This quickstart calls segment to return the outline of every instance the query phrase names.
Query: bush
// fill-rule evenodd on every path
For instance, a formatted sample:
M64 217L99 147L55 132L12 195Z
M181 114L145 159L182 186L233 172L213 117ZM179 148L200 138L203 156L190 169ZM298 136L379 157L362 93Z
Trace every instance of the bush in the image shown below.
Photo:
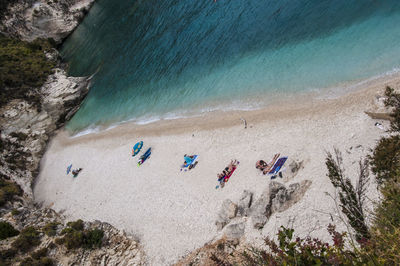
M400 135L396 135L386 138L381 138L378 143L370 157L371 163L371 168L372 172L376 175L377 180L379 184L383 184L385 180L390 180L394 174L400 173Z
M339 196L341 210L346 215L351 227L356 231L356 241L362 241L370 237L365 220L364 211L365 189L368 182L368 162L367 160L359 162L360 170L357 187L355 189L349 178L344 176L344 171L342 167L342 157L340 152L336 149L334 158L329 152L327 153L326 164L328 171L328 176L331 182L338 192Z
M13 247L20 251L25 252L29 251L32 248L40 244L40 240L39 233L35 228L31 227L28 227L21 231L19 236L12 244Z
M22 191L18 185L12 182L3 180L4 179L0 179L0 207L5 205L6 202L11 200L15 197L13 196L18 196L22 195Z
M40 249L32 253L31 256L33 259L38 260L41 258L46 256L48 251L47 248L44 248Z
M1 250L0 253L0 265L11 265L11 260L16 256L17 252L15 249L11 248L12 249Z
M328 225L328 231L332 238L333 245L321 241L317 239L312 239L308 237L304 239L299 238L293 239L294 230L286 228L282 226L278 233L278 243L268 238L265 239L265 243L268 248L268 251L254 248L249 249L242 254L243 258L242 264L245 265L352 265L357 264L357 260L356 254L351 251L344 250L344 240L345 234L336 232L334 226ZM358 261L360 265L361 261Z
M77 231L73 230L65 235L64 238L64 243L68 250L69 249L75 249L79 248L83 246L85 242L85 237L84 232L80 231Z
M40 108L40 95L31 89L41 87L47 79L48 75L52 73L52 69L55 65L54 63L49 61L44 54L44 50L50 49L51 47L48 41L38 39L30 43L6 37L0 34L0 107L4 105L13 99L24 99L34 104Z
M19 231L15 229L14 228L12 225L7 222L0 222L0 240L3 240L7 238L15 236L19 234Z
M82 220L76 220L78 221L66 223L68 227L63 229L61 233L64 237L56 239L56 244L63 244L69 249L75 249L83 247L84 248L89 249L101 247L104 234L102 230L96 228L89 230L84 230L84 224Z
M85 242L85 248L89 249L101 247L104 234L105 233L101 230L96 228L92 230L90 230L86 233Z
M388 107L393 107L393 112L389 115L392 117L391 126L391 131L396 132L400 132L400 95L399 93L395 93L393 88L387 86L385 91L385 95L387 98L384 104Z
M72 222L68 222L67 225L68 226L73 229L78 231L82 231L84 228L84 224L82 220L80 218L79 220Z
M50 258L46 257L42 257L39 259L33 259L32 257L28 257L21 261L20 266L52 266L54 265L54 261Z
M55 222L51 222L47 224L42 228L42 230L47 236L55 236L57 232L57 227L59 223Z

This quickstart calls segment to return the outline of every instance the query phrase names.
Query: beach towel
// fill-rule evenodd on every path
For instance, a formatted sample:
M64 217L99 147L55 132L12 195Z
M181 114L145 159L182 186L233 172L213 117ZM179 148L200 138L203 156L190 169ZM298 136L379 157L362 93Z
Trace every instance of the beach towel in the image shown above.
M197 155L193 155L193 158L188 157L183 157L185 158L186 166L184 163L181 167L181 172L184 169L186 170L184 171L188 170L184 168L188 168L189 168L189 170L194 167L197 163L197 160L199 156ZM191 161L189 162L188 162L187 158Z
M67 172L66 170L67 176L71 170L72 166L72 164L70 164L67 168Z
M235 166L234 166L231 172L226 176L225 175L224 182L227 182L232 175L234 171L235 171L237 167Z
M271 170L267 173L270 174L274 175L276 174L280 171L282 167L288 158L289 157L282 157L278 159Z

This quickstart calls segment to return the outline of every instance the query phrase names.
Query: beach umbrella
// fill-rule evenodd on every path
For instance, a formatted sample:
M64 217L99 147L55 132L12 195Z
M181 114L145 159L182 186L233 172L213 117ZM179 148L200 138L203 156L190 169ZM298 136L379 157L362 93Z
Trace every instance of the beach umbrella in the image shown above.
M143 146L143 141L139 141L141 142L136 143L133 148L132 152L132 156L134 156L138 154Z

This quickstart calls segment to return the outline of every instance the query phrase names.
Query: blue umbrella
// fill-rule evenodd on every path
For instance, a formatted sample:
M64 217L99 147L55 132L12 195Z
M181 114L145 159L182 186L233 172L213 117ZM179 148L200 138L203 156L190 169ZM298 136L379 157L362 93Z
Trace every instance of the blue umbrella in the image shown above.
M143 146L143 141L139 141L141 142L136 143L133 148L132 152L132 156L134 156L138 154Z

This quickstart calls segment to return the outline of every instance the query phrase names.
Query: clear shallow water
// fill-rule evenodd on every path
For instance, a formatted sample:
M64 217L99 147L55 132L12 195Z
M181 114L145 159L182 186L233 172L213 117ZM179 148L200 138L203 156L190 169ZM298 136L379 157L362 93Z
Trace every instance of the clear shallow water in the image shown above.
M70 65L70 74L78 76L96 74L92 81L92 88L81 108L66 127L74 133L98 125L108 125L128 120L144 121L162 118L172 118L220 108L243 109L259 107L285 95L334 86L340 83L357 80L384 73L400 66L400 1L394 0L377 1L373 0L279 0L248 1L240 0L202 0L198 1L188 0L171 1L149 0L124 1L120 0L97 0L88 15L74 33L67 39L62 49L62 56Z

